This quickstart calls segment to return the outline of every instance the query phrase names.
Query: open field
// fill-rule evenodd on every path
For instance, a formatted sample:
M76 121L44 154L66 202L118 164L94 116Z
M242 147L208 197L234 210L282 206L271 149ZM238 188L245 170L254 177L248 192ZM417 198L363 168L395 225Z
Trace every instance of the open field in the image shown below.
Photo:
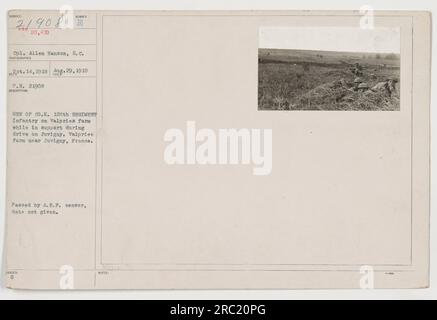
M259 110L354 110L387 111L400 110L400 95L399 91L400 77L400 55L394 54L352 53L274 49L259 49L259 87L258 92Z

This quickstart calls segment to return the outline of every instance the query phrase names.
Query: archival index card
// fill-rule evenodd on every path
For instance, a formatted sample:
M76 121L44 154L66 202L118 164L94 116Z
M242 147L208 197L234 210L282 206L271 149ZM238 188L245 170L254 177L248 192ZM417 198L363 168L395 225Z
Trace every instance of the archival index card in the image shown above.
M71 12L10 10L8 18L8 84L7 261L4 276L8 287L19 289L228 289L423 288L428 286L429 252L429 136L431 16L423 12L374 12L369 26L359 12L301 12L297 11L247 12L145 12L89 11Z

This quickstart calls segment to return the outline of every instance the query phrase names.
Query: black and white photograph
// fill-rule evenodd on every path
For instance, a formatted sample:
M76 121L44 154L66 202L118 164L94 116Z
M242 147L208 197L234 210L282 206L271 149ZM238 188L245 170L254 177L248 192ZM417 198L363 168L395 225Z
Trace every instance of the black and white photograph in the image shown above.
M436 73L437 1L421 0L406 2L388 0L348 1L223 0L107 1L87 0L1 0L0 5L0 67L3 104L0 119L0 300L143 300L142 314L160 319L279 319L296 314L289 302L307 300L435 300L437 296L437 222L437 193L431 189L437 185L436 164L437 130L433 130L437 88Z
M260 30L258 65L258 110L273 110L286 111L290 110L355 111L400 111L400 30L387 28L372 29L323 27L319 28L267 27Z

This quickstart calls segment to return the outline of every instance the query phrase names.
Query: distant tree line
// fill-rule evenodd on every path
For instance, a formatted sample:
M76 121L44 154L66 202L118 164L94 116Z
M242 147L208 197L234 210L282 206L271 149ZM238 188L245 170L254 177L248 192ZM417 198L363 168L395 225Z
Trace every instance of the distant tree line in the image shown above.
M375 58L379 60L381 59L394 60L398 60L400 56L394 53L383 54L377 53L379 54L364 55L363 54L362 59L370 59Z

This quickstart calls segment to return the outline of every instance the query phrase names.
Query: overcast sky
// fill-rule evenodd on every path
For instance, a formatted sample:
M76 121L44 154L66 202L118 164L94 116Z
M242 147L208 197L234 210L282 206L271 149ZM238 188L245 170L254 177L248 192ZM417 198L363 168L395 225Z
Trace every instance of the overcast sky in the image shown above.
M312 50L349 52L396 53L400 53L400 28L379 28L368 30L359 28L327 27L261 27L259 33L260 38L259 48L266 48L289 49Z

